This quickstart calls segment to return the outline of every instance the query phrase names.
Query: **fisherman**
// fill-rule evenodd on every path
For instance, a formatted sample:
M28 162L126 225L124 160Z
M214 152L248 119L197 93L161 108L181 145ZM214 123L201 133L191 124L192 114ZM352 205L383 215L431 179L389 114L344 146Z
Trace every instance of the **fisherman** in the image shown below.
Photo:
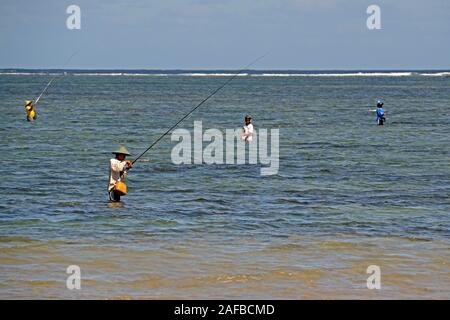
M36 112L34 108L33 101L29 100L26 100L25 109L27 116L27 121L34 121L36 118Z
M252 119L250 115L246 115L245 118L245 124L243 128L243 132L241 138L244 142L245 141L251 142L253 138L253 134L254 130L253 125L251 122L251 118Z
M377 107L375 111L376 112L376 116L377 124L380 125L384 125L384 124L386 120L385 116L385 112L383 108L384 103L383 102L379 100L377 103Z
M110 159L110 169L108 191L110 200L115 202L119 202L121 196L126 194L126 187L125 182L128 170L132 168L134 164L129 160L125 160L126 156L130 156L131 155L125 147L121 145L116 151L112 152L115 156L115 158Z

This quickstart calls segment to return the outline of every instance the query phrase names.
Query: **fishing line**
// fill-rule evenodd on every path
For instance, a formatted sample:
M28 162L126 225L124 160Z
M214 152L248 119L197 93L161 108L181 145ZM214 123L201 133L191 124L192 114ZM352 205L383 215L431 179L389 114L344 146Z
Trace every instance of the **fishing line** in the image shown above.
M268 53L266 53L253 61L246 66L241 69L220 86L212 92L195 107L191 110L185 115L176 123L171 127L154 142L143 152L134 160L132 161L132 165L133 164L137 161L154 146L163 138L168 134L175 128L184 120L191 114L208 100L212 97L223 88L239 75L244 71L254 64L258 61L265 57Z
M44 89L36 99L33 105L37 105L38 102L42 96L47 90L53 81L54 81L58 74L55 74L47 84ZM79 51L75 52L68 58L68 59L62 67L61 69L64 69L65 67L70 61Z

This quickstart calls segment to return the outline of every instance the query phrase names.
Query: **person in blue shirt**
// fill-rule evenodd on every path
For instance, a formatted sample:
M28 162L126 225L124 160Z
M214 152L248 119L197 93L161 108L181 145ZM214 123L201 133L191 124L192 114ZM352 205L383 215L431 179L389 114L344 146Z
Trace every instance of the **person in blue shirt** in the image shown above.
M376 113L376 120L378 125L384 125L384 124L386 120L385 116L385 112L383 108L384 103L382 101L378 101L377 103L377 107L375 111Z

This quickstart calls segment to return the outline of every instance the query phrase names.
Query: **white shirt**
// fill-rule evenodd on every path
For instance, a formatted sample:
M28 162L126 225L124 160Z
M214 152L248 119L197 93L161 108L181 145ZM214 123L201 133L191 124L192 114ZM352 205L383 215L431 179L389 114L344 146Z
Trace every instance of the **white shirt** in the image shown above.
M112 158L114 159L110 159L110 171L109 180L108 191L111 191L116 183L116 182L121 181L121 172L125 170L126 162L124 161L120 161L116 159Z
M249 125L245 125L243 128L244 131L241 137L242 140L247 141L252 141L252 138L254 129L252 124L250 123Z

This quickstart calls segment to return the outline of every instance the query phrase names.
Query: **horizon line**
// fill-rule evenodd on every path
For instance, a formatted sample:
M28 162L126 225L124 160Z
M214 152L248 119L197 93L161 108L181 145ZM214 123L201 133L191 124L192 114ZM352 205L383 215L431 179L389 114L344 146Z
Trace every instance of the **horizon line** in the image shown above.
M343 68L330 68L324 69L320 68L316 69L295 69L283 68L277 69L273 68L263 69L250 69L228 68L217 68L213 69L207 68L176 68L172 69L168 68L48 68L34 67L30 68L22 67L7 67L5 68L0 68L1 71L14 70L49 70L51 71L56 70L79 71L152 71L205 71L209 72L214 71L253 71L257 72L262 71L283 71L281 72L292 71L304 72L307 71L318 71L322 72L327 71L392 71L396 72L405 71L450 71L450 67L446 68L407 68L397 69L383 68L365 69L351 68L347 69Z

